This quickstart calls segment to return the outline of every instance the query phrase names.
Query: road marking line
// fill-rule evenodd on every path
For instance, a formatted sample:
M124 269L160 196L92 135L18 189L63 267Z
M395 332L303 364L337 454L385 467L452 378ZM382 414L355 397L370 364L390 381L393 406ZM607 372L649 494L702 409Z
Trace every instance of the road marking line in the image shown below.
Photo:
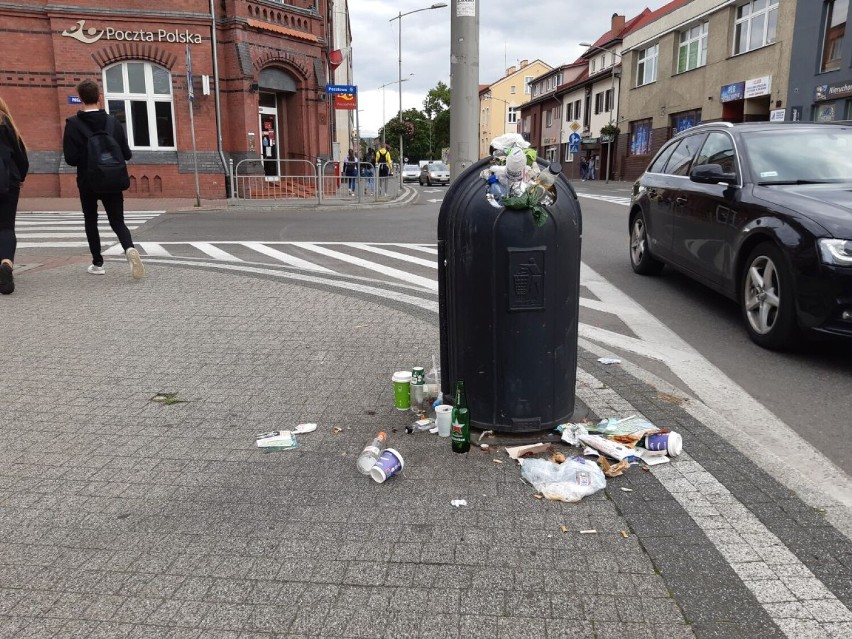
M335 274L335 271L309 261L298 258L272 248L260 242L243 242L243 245L257 252L292 266L318 272L322 272Z
M312 243L304 242L293 242L295 246L324 255L370 270L381 273L387 276L421 286L430 291L437 292L438 284L436 280L419 276L397 269L359 258Z
M173 256L159 243L151 242L140 242L135 245L142 248L147 256L164 257L169 257Z
M349 246L355 248L388 257L401 260L409 263L427 267L437 269L438 265L435 260L428 260L411 256L403 253L392 251L363 243L350 243Z
M189 242L190 245L217 260L238 262L242 262L243 260L221 249L220 249L208 242Z

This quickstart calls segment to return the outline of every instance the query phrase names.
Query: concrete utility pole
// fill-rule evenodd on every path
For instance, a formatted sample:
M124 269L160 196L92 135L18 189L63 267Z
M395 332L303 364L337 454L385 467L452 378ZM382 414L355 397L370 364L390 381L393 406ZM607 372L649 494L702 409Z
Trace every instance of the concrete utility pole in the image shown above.
M479 159L479 0L452 0L451 11L451 69L450 142L450 156L451 178L455 179L468 167Z

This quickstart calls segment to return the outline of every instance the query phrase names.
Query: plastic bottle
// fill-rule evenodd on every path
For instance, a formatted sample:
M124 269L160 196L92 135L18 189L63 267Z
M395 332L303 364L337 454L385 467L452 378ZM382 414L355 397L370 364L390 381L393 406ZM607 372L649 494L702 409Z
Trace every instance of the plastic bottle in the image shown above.
M494 202L498 205L506 194L507 190L501 183L495 173L492 171L488 179L487 193L492 196Z
M553 204L556 200L556 195L555 182L558 176L561 172L561 165L554 161L546 168L540 172L534 183L541 188L543 192L541 200L542 204L546 206Z
M381 455L387 444L387 434L384 432L379 432L375 438L369 443L365 447L362 451L357 460L357 468L363 474L367 475L378 459Z
M526 155L522 149L516 147L512 148L506 159L506 177L510 185L516 183L520 182L524 179L525 169L527 164L526 159Z

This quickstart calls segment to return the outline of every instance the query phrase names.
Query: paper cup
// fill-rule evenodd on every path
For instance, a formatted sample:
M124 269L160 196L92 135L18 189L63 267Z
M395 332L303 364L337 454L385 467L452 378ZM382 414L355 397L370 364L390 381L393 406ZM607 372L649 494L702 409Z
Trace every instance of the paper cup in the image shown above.
M668 455L674 457L681 454L683 445L681 435L675 432L667 432L665 433L658 433L646 435L645 440L645 448L651 451L666 451Z
M410 392L411 372L407 371L396 371L392 377L394 393L394 399L396 410L406 411L410 409Z
M370 470L370 476L378 483L383 483L387 479L401 472L404 466L404 462L402 457L399 452L391 448L386 448L375 464Z
M451 433L451 420L453 407L450 405L442 404L435 407L436 421L438 429L438 433L440 437L449 437Z

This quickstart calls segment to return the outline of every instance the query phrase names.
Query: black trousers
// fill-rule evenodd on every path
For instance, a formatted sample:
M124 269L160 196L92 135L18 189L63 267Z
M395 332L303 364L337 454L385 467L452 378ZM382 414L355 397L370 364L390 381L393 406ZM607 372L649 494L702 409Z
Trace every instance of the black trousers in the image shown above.
M15 255L17 240L15 232L15 224L16 212L20 191L19 185L10 185L9 192L0 196L0 260L7 259L13 261Z
M122 192L112 193L95 193L85 184L78 181L78 185L86 235L92 257L92 263L97 266L103 266L103 258L101 252L101 243L97 224L98 218L98 199L102 202L110 225L125 251L133 246L131 235L124 221L124 205Z

